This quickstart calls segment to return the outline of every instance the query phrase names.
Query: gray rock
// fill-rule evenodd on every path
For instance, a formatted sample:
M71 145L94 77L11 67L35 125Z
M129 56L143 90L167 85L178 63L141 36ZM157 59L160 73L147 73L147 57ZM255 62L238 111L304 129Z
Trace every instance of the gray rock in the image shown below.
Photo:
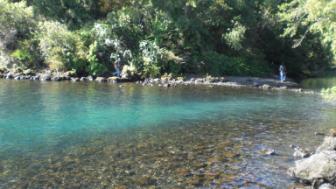
M92 76L88 76L87 79L89 81L94 81L94 78Z
M14 74L10 72L6 74L6 79L13 79L14 78Z
M97 77L96 80L98 82L107 82L107 79L103 77Z
M336 137L328 136L326 138L325 136L323 143L317 148L316 153L317 153L327 150L336 150Z
M195 80L195 84L199 84L204 83L204 79L200 78Z
M31 80L40 80L40 76L38 75L37 76L33 76L32 75Z
M121 78L115 77L110 77L106 80L110 83L118 83L120 79Z
M81 80L79 78L75 77L71 77L71 81L74 82L79 82Z
M171 84L168 83L161 85L166 88L170 88L171 86Z
M310 156L310 153L306 150L299 147L295 147L294 149L294 153L293 154L294 158L299 159L306 158Z
M16 80L22 80L21 77L22 76L17 76L13 79Z
M269 86L271 85L265 84L261 86L262 89L267 90L271 89L273 87Z
M152 81L156 84L159 84L161 81L161 79L157 78L156 78Z
M322 179L330 183L335 183L336 181L336 151L324 151L319 153L315 154L308 158L300 160L297 160L294 167L292 167L288 170L288 174L293 177L300 180L305 182L314 183L317 181Z
M25 70L23 72L24 75L34 76L35 74L35 72L33 70L29 69Z
M80 81L87 81L89 80L85 77L82 77L81 76Z
M55 76L50 79L53 81L62 81L63 79L64 78L57 76Z
M43 81L51 81L51 76L48 72L47 74L44 74L40 76L40 80Z
M336 187L328 183L324 183L326 184L322 184L319 188L320 189L336 189Z

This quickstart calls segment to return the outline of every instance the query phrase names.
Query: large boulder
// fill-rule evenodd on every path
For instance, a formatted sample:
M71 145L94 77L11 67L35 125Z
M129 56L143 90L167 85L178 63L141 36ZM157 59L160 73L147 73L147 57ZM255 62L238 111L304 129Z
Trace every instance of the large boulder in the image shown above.
M310 183L315 183L316 181L323 180L323 181L328 183L335 184L336 182L336 151L330 150L325 150L323 151L315 154L305 159L299 160L295 162L295 166L289 169L288 173L293 177L302 181Z
M321 189L336 189L336 187L330 184L326 183L322 185L318 188Z
M325 136L323 143L317 148L316 153L317 153L328 150L336 150L336 137L331 136L327 136L326 138Z

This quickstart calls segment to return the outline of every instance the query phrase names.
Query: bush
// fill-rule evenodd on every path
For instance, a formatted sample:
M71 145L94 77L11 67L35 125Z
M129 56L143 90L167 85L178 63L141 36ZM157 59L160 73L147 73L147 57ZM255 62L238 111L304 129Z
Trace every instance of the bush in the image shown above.
M336 100L336 87L330 87L332 88L324 89L323 89L321 93L324 98L328 100L332 100L332 101Z
M252 76L263 76L268 74L272 72L271 71L270 69L266 64L261 61L256 60L252 58L246 57L230 57L226 55L217 53L215 52L208 52L203 55L204 67L205 67L204 71L206 72L202 74L209 74L214 76L229 75Z
M69 31L66 26L58 22L45 21L40 23L39 24L39 31L38 35L39 43L39 47L45 60L45 62L51 69L60 70L64 70L75 69L79 72L84 71L86 66L85 57L85 52L86 50L82 41L77 33Z
M17 40L26 38L31 35L35 28L36 23L34 19L33 11L32 7L27 7L23 1L15 3L12 3L6 0L0 0L0 48L7 48L11 49L15 47Z

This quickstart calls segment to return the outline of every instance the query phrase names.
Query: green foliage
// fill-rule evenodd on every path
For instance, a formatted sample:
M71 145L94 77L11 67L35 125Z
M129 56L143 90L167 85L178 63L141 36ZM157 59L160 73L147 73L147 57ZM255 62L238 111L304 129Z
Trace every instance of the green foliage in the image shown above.
M336 87L331 87L333 88L323 89L321 93L324 98L328 100L335 101L336 99Z
M203 55L204 59L204 63L205 69L204 68L205 73L202 74L204 74L213 75L211 76L232 75L236 75L245 76L243 75L257 76L268 75L266 74L271 72L270 71L268 67L263 64L262 63L247 57L229 57L223 54L219 54L215 52L208 52L204 54Z
M77 70L82 70L84 60L85 56L85 48L82 41L77 34L68 30L66 26L58 22L45 21L40 23L39 24L39 31L38 35L39 43L39 47L47 65L52 69L61 70L68 70L73 68Z
M86 58L87 58L89 65L87 69L87 71L90 75L97 76L101 75L107 72L107 70L108 70L104 64L99 63L99 61L96 54L97 54L97 42L95 42L90 46L89 51L89 53Z
M330 51L333 58L333 62L336 63L336 12L335 14L336 6L336 2L332 0L293 0L283 4L280 7L279 18L287 25L284 29L283 36L290 37L294 39L294 47L297 47L301 45L310 33L313 34L318 34L314 36L316 36L326 49Z
M299 77L310 74L328 67L330 62L335 61L336 50L335 1L329 0L289 0L285 1L271 0L257 0L253 1L235 0L185 0L173 1L151 0L17 0L10 2L6 0L0 0L0 60L10 62L9 54L22 66L36 68L45 65L52 69L61 70L70 70L75 69L78 74L105 75L111 75L114 70L113 64L118 59L125 68L125 72L134 75L139 74L145 77L157 77L163 74L171 74L176 77L186 74L235 75L248 75L263 76L277 73L278 64L285 63L290 76Z
M34 29L35 23L32 7L26 7L26 3L22 2L12 3L6 0L0 0L0 41L1 39L0 46L4 48L11 43L15 43L17 39L27 38L31 33Z
M242 42L244 39L246 30L245 26L244 26L237 22L236 23L235 21L234 26L232 29L228 29L228 32L224 34L223 33L223 38L229 46L235 50L239 50L243 48L242 43Z

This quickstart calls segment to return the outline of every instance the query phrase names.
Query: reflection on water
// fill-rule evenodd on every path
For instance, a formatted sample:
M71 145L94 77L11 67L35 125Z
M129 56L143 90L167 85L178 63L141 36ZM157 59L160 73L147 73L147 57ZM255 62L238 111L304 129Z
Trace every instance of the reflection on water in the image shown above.
M286 175L286 170L292 162L290 144L299 144L312 149L322 140L314 135L315 130L323 132L335 126L336 113L335 108L325 103L315 96L305 96L283 92L263 92L251 90L237 90L221 88L198 88L186 87L167 89L125 85L121 87L105 84L16 82L12 81L0 81L0 176L0 188L154 188L283 188L290 185L292 181ZM268 148L276 149L277 156L267 156L261 151Z
M324 77L320 78L313 78L304 80L301 84L304 88L315 89L317 90L325 88L330 88L335 86L336 82L336 77Z

